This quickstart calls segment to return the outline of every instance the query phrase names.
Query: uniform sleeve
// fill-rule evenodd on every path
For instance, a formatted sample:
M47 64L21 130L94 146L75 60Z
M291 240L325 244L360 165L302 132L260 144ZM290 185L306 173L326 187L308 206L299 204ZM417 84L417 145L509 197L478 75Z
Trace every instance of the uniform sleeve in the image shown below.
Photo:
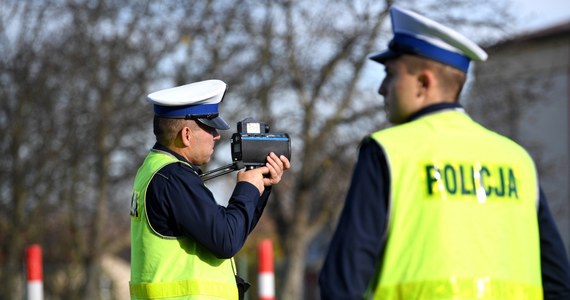
M354 170L352 180L339 221L328 250L319 278L320 291L322 300L333 299L361 299L377 270L384 245L384 239L386 227L389 185L389 173L384 155L377 143L370 139L365 139L361 145L358 160Z
M570 268L566 251L563 243L550 212L545 195L541 188L539 203L538 216L540 240L541 260L542 280L545 300L557 300L570 299Z
M259 199L258 203L256 207L253 219L251 223L249 234L254 229L262 215L267 203L272 190L271 186L268 187L265 187L264 191Z
M242 247L247 237L261 216L259 205L261 201L267 201L268 193L262 200L256 187L246 182L237 182L226 208L217 204L212 193L203 183L199 177L188 167L182 164L171 164L160 170L151 181L147 193L146 206L149 222L154 231L160 235L172 237L189 236L220 258L229 258L234 256Z

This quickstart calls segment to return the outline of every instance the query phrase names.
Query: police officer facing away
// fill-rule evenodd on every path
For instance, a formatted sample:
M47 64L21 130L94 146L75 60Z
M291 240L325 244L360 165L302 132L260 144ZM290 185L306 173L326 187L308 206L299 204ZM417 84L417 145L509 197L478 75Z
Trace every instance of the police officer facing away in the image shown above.
M387 50L370 58L386 66L386 76L378 91L384 98L388 119L397 126L373 133L362 142L350 189L319 278L322 299L543 299L570 299L570 268L565 250L548 208L546 199L540 188L534 163L525 150L514 142L475 123L464 111L458 100L471 60L484 61L487 55L482 49L455 31L413 12L393 6L390 11L394 35Z
M147 100L154 104L154 131L157 141L137 173L134 184L131 205L131 276L130 287L131 299L238 299L238 287L236 283L235 268L232 257L239 251L261 216L271 191L271 186L280 182L283 172L290 168L290 161L284 156L277 157L273 152L267 158L266 166L237 173L237 183L226 207L216 204L212 193L204 184L199 176L201 172L199 166L208 162L214 150L214 144L221 138L217 131L229 129L228 124L219 116L218 104L222 101L227 85L219 80L207 80L182 86L159 91L148 95Z

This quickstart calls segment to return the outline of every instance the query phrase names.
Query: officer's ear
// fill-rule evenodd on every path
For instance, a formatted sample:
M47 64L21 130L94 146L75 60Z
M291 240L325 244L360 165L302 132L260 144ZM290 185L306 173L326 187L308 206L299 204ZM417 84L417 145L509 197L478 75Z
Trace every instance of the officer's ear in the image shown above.
M433 72L430 71L432 70L427 69L423 69L418 72L416 77L417 79L417 90L416 88L417 93L416 97L425 97L427 94L429 90L433 85L435 80Z
M182 143L185 147L189 147L191 143L191 141L193 137L193 133L191 128L187 126L186 126L182 128L180 132L180 138Z

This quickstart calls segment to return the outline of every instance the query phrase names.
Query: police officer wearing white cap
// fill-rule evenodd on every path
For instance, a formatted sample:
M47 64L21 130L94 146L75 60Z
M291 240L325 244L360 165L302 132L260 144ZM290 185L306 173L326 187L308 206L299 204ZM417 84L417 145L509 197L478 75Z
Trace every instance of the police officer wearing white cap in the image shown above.
M232 257L240 250L249 234L256 225L266 205L272 186L280 181L284 171L290 168L289 160L283 156L278 157L272 153L268 156L266 166L246 171L238 171L237 183L226 208L217 204L211 191L202 183L200 166L208 162L214 150L214 144L221 138L217 131L230 128L219 114L219 106L226 91L226 84L219 80L207 80L155 92L148 95L147 100L154 105L154 131L157 141L138 171L134 183L131 204L131 274L130 287L131 299L237 299L242 297L247 285L235 275L236 270Z
M544 299L570 299L570 269L565 249L548 208L546 198L540 188L534 163L525 150L514 142L478 125L466 114L458 100L471 61L484 61L488 56L481 48L457 32L412 11L393 6L390 13L394 35L386 50L369 58L386 66L386 76L378 91L384 98L387 117L396 126L373 133L362 141L359 155L346 201L319 278L321 299Z

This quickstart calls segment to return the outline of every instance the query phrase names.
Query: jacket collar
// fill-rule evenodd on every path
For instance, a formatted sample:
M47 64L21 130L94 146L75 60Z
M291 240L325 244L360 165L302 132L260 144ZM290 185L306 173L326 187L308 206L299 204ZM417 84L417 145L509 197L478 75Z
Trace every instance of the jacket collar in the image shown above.
M152 149L160 151L166 152L174 156L179 160L188 164L199 174L202 174L202 171L198 165L193 164L188 161L182 156L169 148L163 145L158 142L156 142Z
M423 108L409 116L405 123L413 121L419 118L433 113L442 111L447 110L456 110L464 112L464 109L462 105L458 103L453 103L446 102L442 103L439 103L431 105L428 106Z

